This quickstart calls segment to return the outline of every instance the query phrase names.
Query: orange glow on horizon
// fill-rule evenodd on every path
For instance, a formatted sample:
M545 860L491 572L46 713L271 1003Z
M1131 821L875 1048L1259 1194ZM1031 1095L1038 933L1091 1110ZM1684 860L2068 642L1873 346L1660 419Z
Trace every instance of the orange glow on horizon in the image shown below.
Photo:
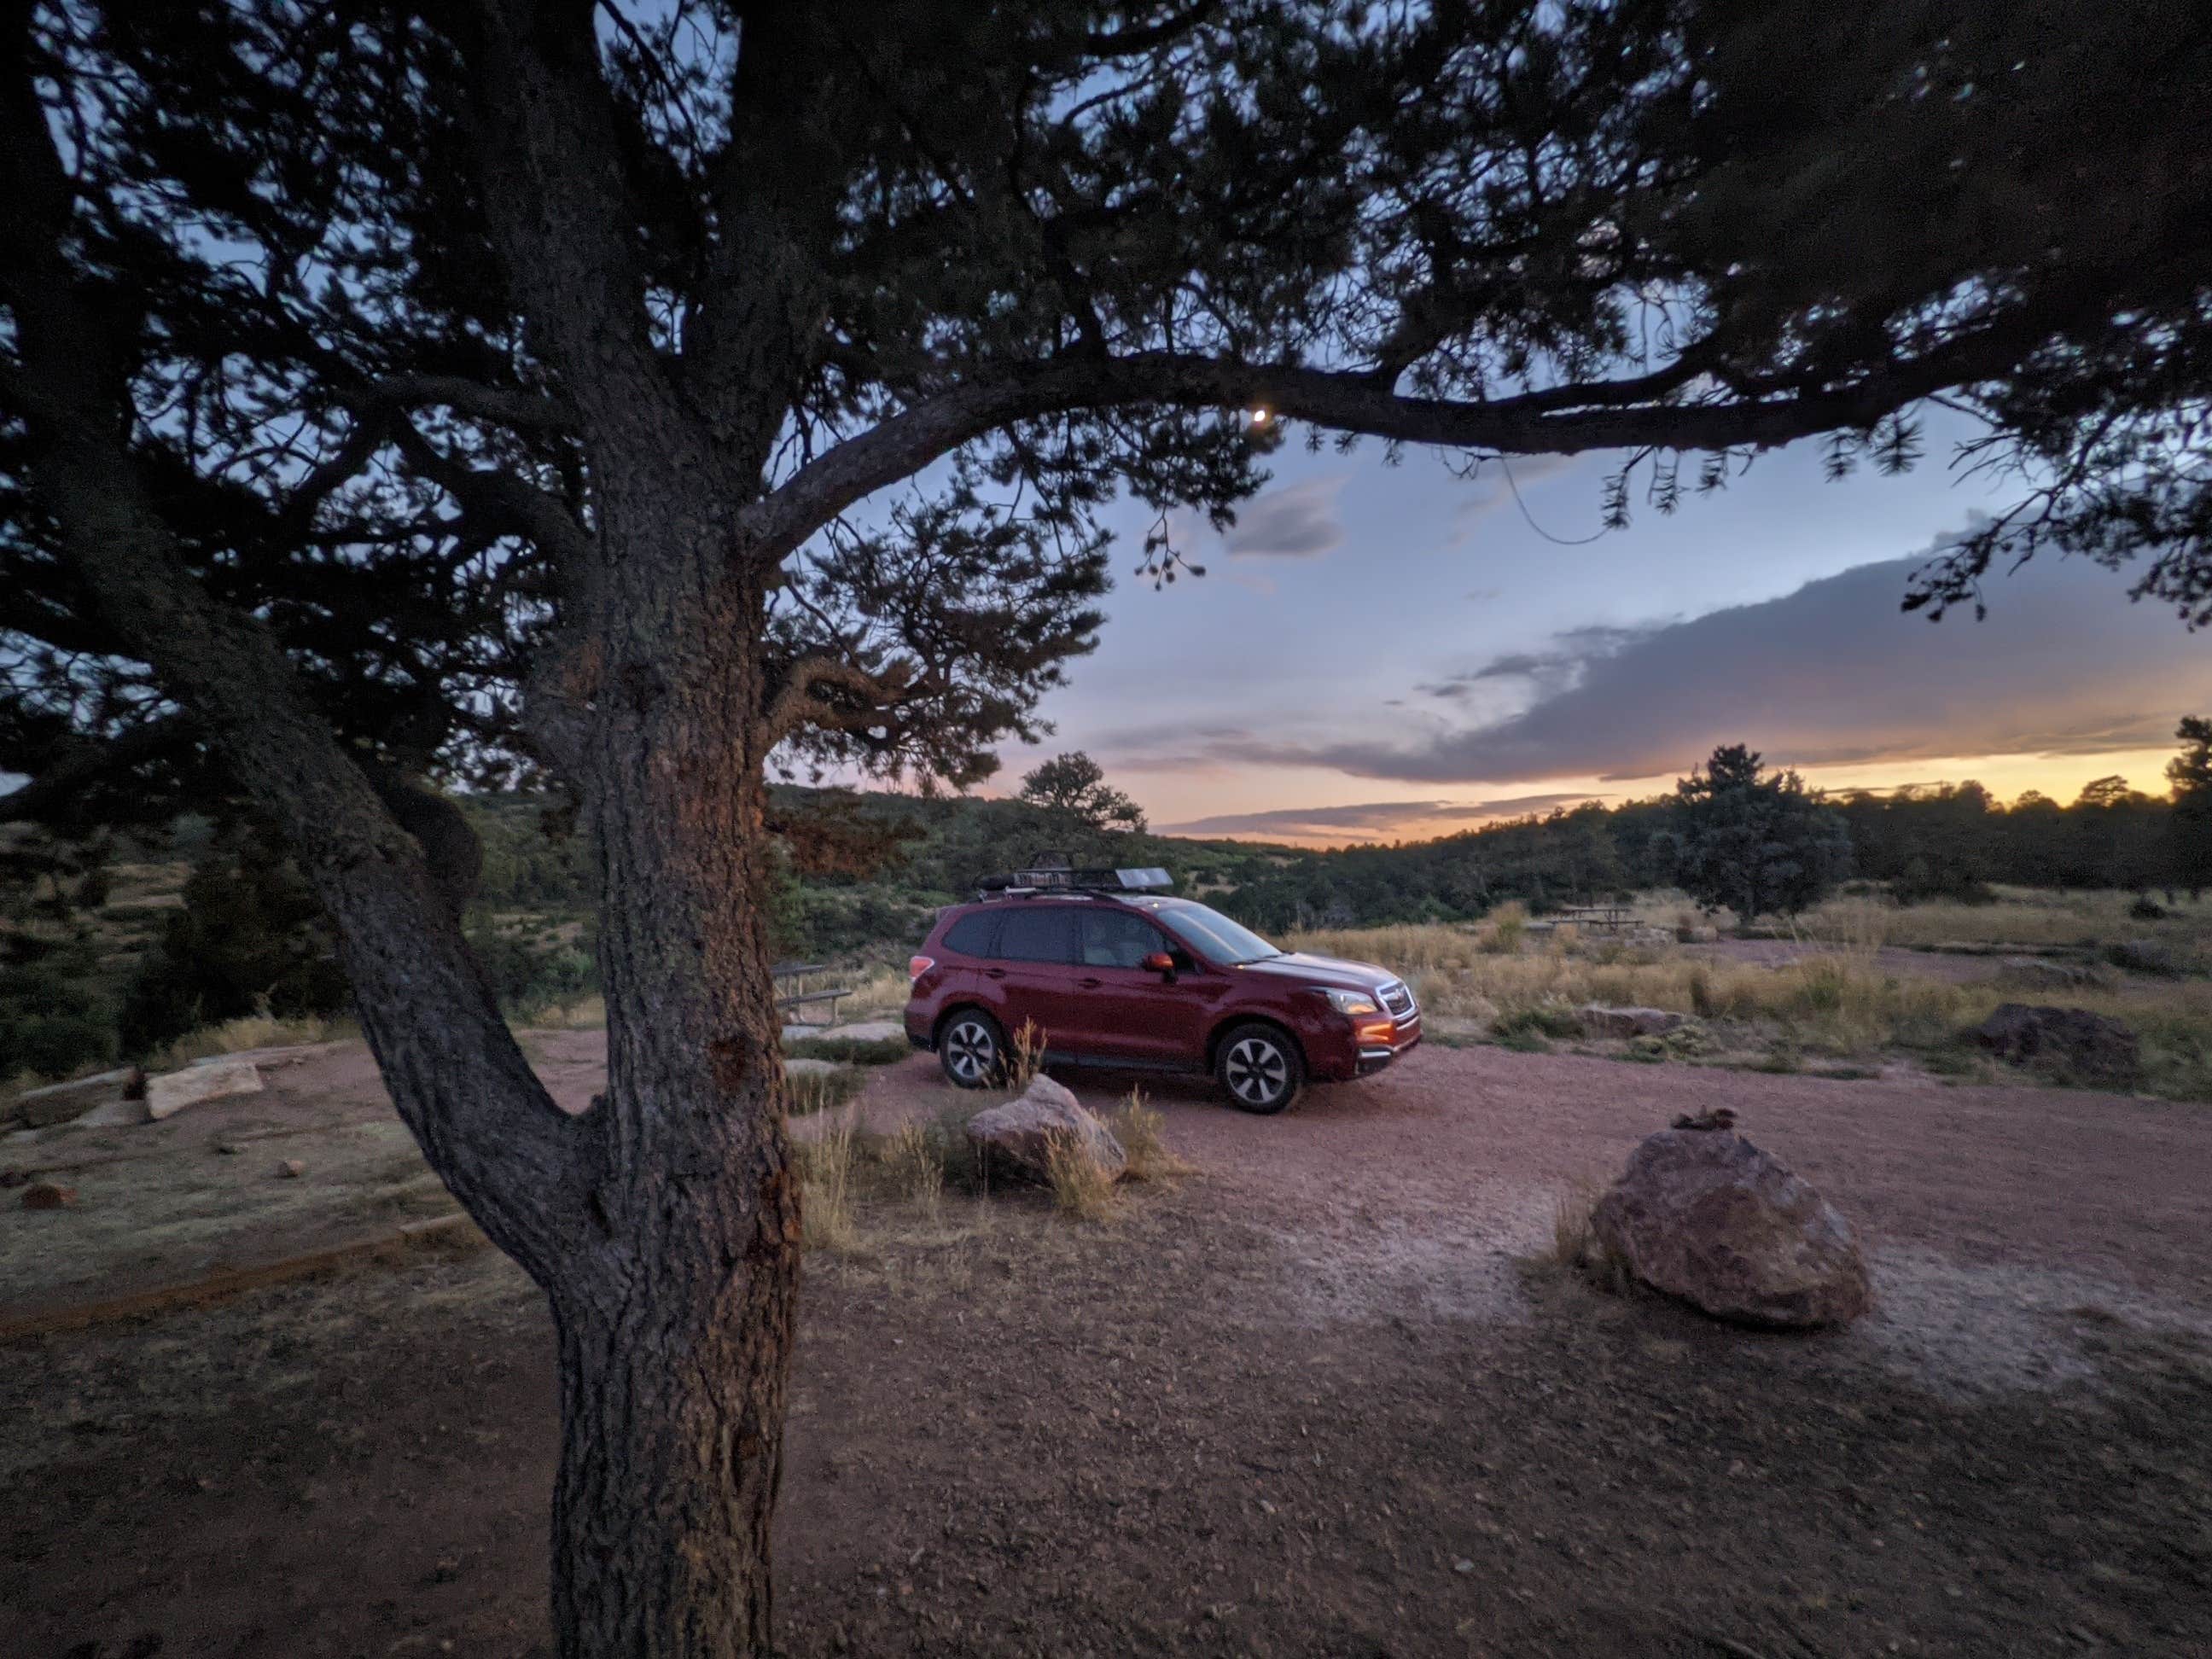
M1179 825L1159 832L1194 839L1270 842L1314 848L1436 839L1525 814L1512 810L1481 817L1454 817L1452 806L1537 796L1601 799L1608 806L1672 792L1678 774L1626 781L1581 777L1440 789L1397 817L1339 829L1295 825L1299 815L1425 793L1421 785L1358 778L1319 769L1279 769L1225 766L1202 773L1127 774L1131 787L1156 825ZM2164 769L2177 750L2170 747L2075 755L1990 755L1799 767L1808 783L1832 793L1977 781L2008 805L2030 790L2069 804L2089 781L2118 775L2142 793L2164 797L2168 788ZM1284 823L1209 830L1198 825L1211 818L1279 813Z

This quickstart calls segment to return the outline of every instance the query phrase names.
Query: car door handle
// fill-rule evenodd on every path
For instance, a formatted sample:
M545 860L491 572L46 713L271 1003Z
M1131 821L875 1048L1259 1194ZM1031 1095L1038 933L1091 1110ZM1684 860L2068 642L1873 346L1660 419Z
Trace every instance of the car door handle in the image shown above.
M983 969L985 976L996 980L1003 980L1006 975L1006 970L996 968Z
M1103 982L1099 979L1091 975L1078 979L1077 983L1079 988L1097 988Z

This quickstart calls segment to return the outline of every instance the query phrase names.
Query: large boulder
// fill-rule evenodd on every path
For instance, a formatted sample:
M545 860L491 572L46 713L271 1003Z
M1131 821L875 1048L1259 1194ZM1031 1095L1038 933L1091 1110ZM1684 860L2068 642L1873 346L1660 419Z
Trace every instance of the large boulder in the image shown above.
M984 1167L1042 1184L1049 1182L1049 1156L1055 1139L1071 1137L1110 1175L1117 1178L1127 1170L1127 1154L1115 1136L1062 1085L1039 1074L1019 1097L977 1113L967 1124L966 1135Z
M2141 1064L2136 1033L2121 1021L2079 1008L2009 1003L2002 1005L1969 1035L1979 1047L2012 1063L2027 1066L2065 1079L2125 1085L2137 1077Z
M1717 1113L1650 1136L1632 1153L1625 1174L1601 1198L1592 1213L1592 1231L1598 1243L1646 1285L1725 1321L1766 1328L1809 1328L1841 1324L1863 1315L1871 1304L1865 1260L1846 1221L1809 1184L1733 1130L1731 1115Z
M1589 1003L1577 1010L1577 1017L1584 1030L1595 1036L1628 1038L1650 1036L1663 1036L1685 1025L1687 1018L1680 1013L1653 1008L1630 1006L1615 1007Z

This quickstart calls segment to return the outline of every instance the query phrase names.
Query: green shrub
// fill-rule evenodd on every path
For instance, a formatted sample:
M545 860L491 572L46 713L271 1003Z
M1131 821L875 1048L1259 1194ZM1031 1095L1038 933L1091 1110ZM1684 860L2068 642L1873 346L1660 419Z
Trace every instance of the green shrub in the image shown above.
M825 1060L854 1066L879 1066L895 1063L908 1057L915 1049L904 1036L872 1040L810 1036L789 1039L783 1048L787 1057Z
M1504 1037L1529 1035L1555 1039L1570 1039L1583 1034L1579 1016L1571 1008L1553 1004L1540 1004L1516 1009L1502 1014L1491 1024L1492 1035L1502 1041Z
M571 942L555 933L531 934L520 928L485 924L470 931L470 944L504 1008L514 1017L526 1019L545 1009L571 1002L599 988L596 956L581 942Z
M167 915L160 944L142 963L124 998L117 1023L123 1053L145 1054L191 1030L261 1012L283 1018L336 1014L350 1007L351 997L320 902L306 880L269 838L249 828L235 828L217 836L196 865L183 890L183 908Z

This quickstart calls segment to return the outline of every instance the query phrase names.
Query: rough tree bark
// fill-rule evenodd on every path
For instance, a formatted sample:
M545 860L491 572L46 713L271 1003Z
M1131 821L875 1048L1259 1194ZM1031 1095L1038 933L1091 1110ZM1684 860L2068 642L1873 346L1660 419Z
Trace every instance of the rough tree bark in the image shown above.
M576 765L601 862L600 961L608 1009L607 1091L581 1121L594 1248L550 1287L560 1337L563 1441L554 1516L554 1618L564 1656L733 1656L766 1651L770 1635L769 1526L776 1492L801 1218L783 1122L781 1076L761 895L765 746L757 650L763 597L757 586L727 574L724 538L698 480L641 464L629 477L648 485L607 504L583 668L568 690L590 715Z
M71 210L67 183L27 76L15 72L0 92L0 174L20 212L5 233L6 294L20 336L10 397L33 417L33 475L106 620L281 824L331 912L368 1037L395 1103L434 1167L476 1220L545 1289L558 1329L562 1449L554 1504L553 1624L566 1659L739 1659L767 1650L771 1623L769 1525L776 1492L800 1220L782 1117L781 1077L760 895L765 754L772 741L758 660L764 590L733 549L732 468L668 398L654 368L644 382L580 367L608 476L561 659L542 677L593 833L603 890L600 945L609 1012L609 1086L590 1110L572 1120L554 1106L507 1029L431 862L314 712L275 640L256 620L214 601L192 578L120 441L127 392L112 344L62 255Z

